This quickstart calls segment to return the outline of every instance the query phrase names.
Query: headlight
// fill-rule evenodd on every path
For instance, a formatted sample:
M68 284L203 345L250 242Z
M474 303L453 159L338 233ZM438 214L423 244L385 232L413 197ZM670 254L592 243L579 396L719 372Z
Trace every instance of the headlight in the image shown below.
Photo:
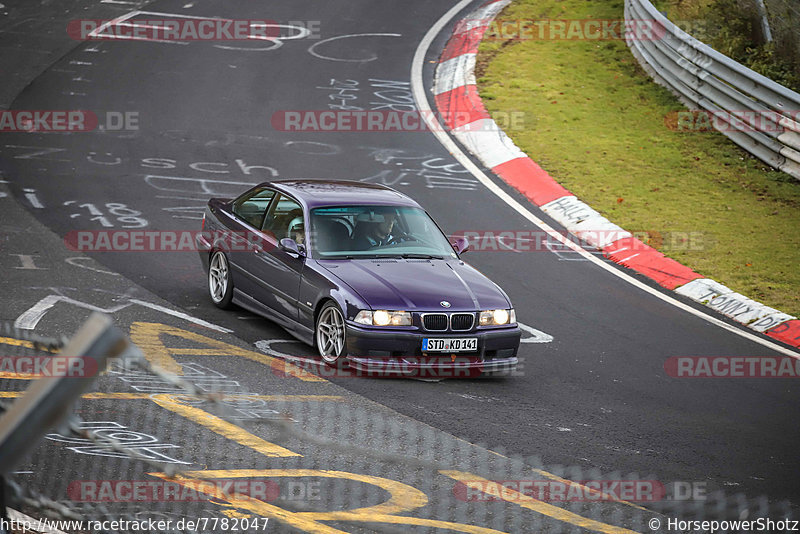
M497 325L503 325L516 323L516 316L514 308L510 309L502 309L488 310L480 312L479 324L482 326Z
M411 316L410 312L402 311L377 310L373 312L369 310L363 310L358 313L354 319L356 323L367 325L384 326L407 326L411 325Z

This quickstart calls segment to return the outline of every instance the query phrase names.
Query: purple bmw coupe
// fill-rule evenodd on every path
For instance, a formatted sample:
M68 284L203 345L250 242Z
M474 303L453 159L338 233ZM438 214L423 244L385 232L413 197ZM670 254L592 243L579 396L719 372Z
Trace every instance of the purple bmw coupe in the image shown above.
M211 199L206 209L199 241L200 257L208 275L208 287L213 304L223 309L235 304L276 322L300 340L316 347L325 364L346 364L360 371L390 374L445 376L474 376L478 374L507 374L516 369L520 332L510 298L493 282L459 258L469 245L463 237L451 243L429 215L411 198L391 188L354 181L286 181L261 183L235 199Z

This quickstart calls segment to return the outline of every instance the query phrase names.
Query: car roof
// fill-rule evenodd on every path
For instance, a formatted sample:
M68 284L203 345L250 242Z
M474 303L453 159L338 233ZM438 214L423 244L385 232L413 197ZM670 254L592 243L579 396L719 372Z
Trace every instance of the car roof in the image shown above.
M325 206L358 205L362 204L373 205L400 206L408 206L419 207L418 203L404 194L383 185L353 181L339 180L298 180L280 180L262 183L258 187L270 187L286 193L294 197L309 209Z

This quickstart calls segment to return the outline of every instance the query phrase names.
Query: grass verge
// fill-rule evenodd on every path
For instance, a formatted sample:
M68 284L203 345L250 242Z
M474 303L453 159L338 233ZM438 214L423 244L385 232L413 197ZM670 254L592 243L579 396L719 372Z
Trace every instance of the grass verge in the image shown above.
M671 127L677 111L686 111L682 104L665 89L653 83L636 62L623 41L498 40L489 35L480 46L476 71L480 93L490 114L522 112L523 125L506 129L516 144L574 194L625 229L662 237L650 240L651 245L691 268L769 306L800 317L800 182L752 158L719 133L677 131ZM582 19L623 19L623 3L619 0L517 0L505 9L497 20ZM688 241L679 241L683 235L695 236Z

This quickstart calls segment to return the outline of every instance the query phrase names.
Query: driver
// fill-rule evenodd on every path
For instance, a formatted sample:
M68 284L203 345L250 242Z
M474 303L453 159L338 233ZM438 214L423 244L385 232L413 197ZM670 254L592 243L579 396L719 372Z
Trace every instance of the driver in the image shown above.
M383 246L391 243L397 237L392 234L396 220L396 213L393 209L387 208L373 211L374 214L383 217L376 217L377 222L364 222L365 230L359 233L354 238L354 249L361 250Z

